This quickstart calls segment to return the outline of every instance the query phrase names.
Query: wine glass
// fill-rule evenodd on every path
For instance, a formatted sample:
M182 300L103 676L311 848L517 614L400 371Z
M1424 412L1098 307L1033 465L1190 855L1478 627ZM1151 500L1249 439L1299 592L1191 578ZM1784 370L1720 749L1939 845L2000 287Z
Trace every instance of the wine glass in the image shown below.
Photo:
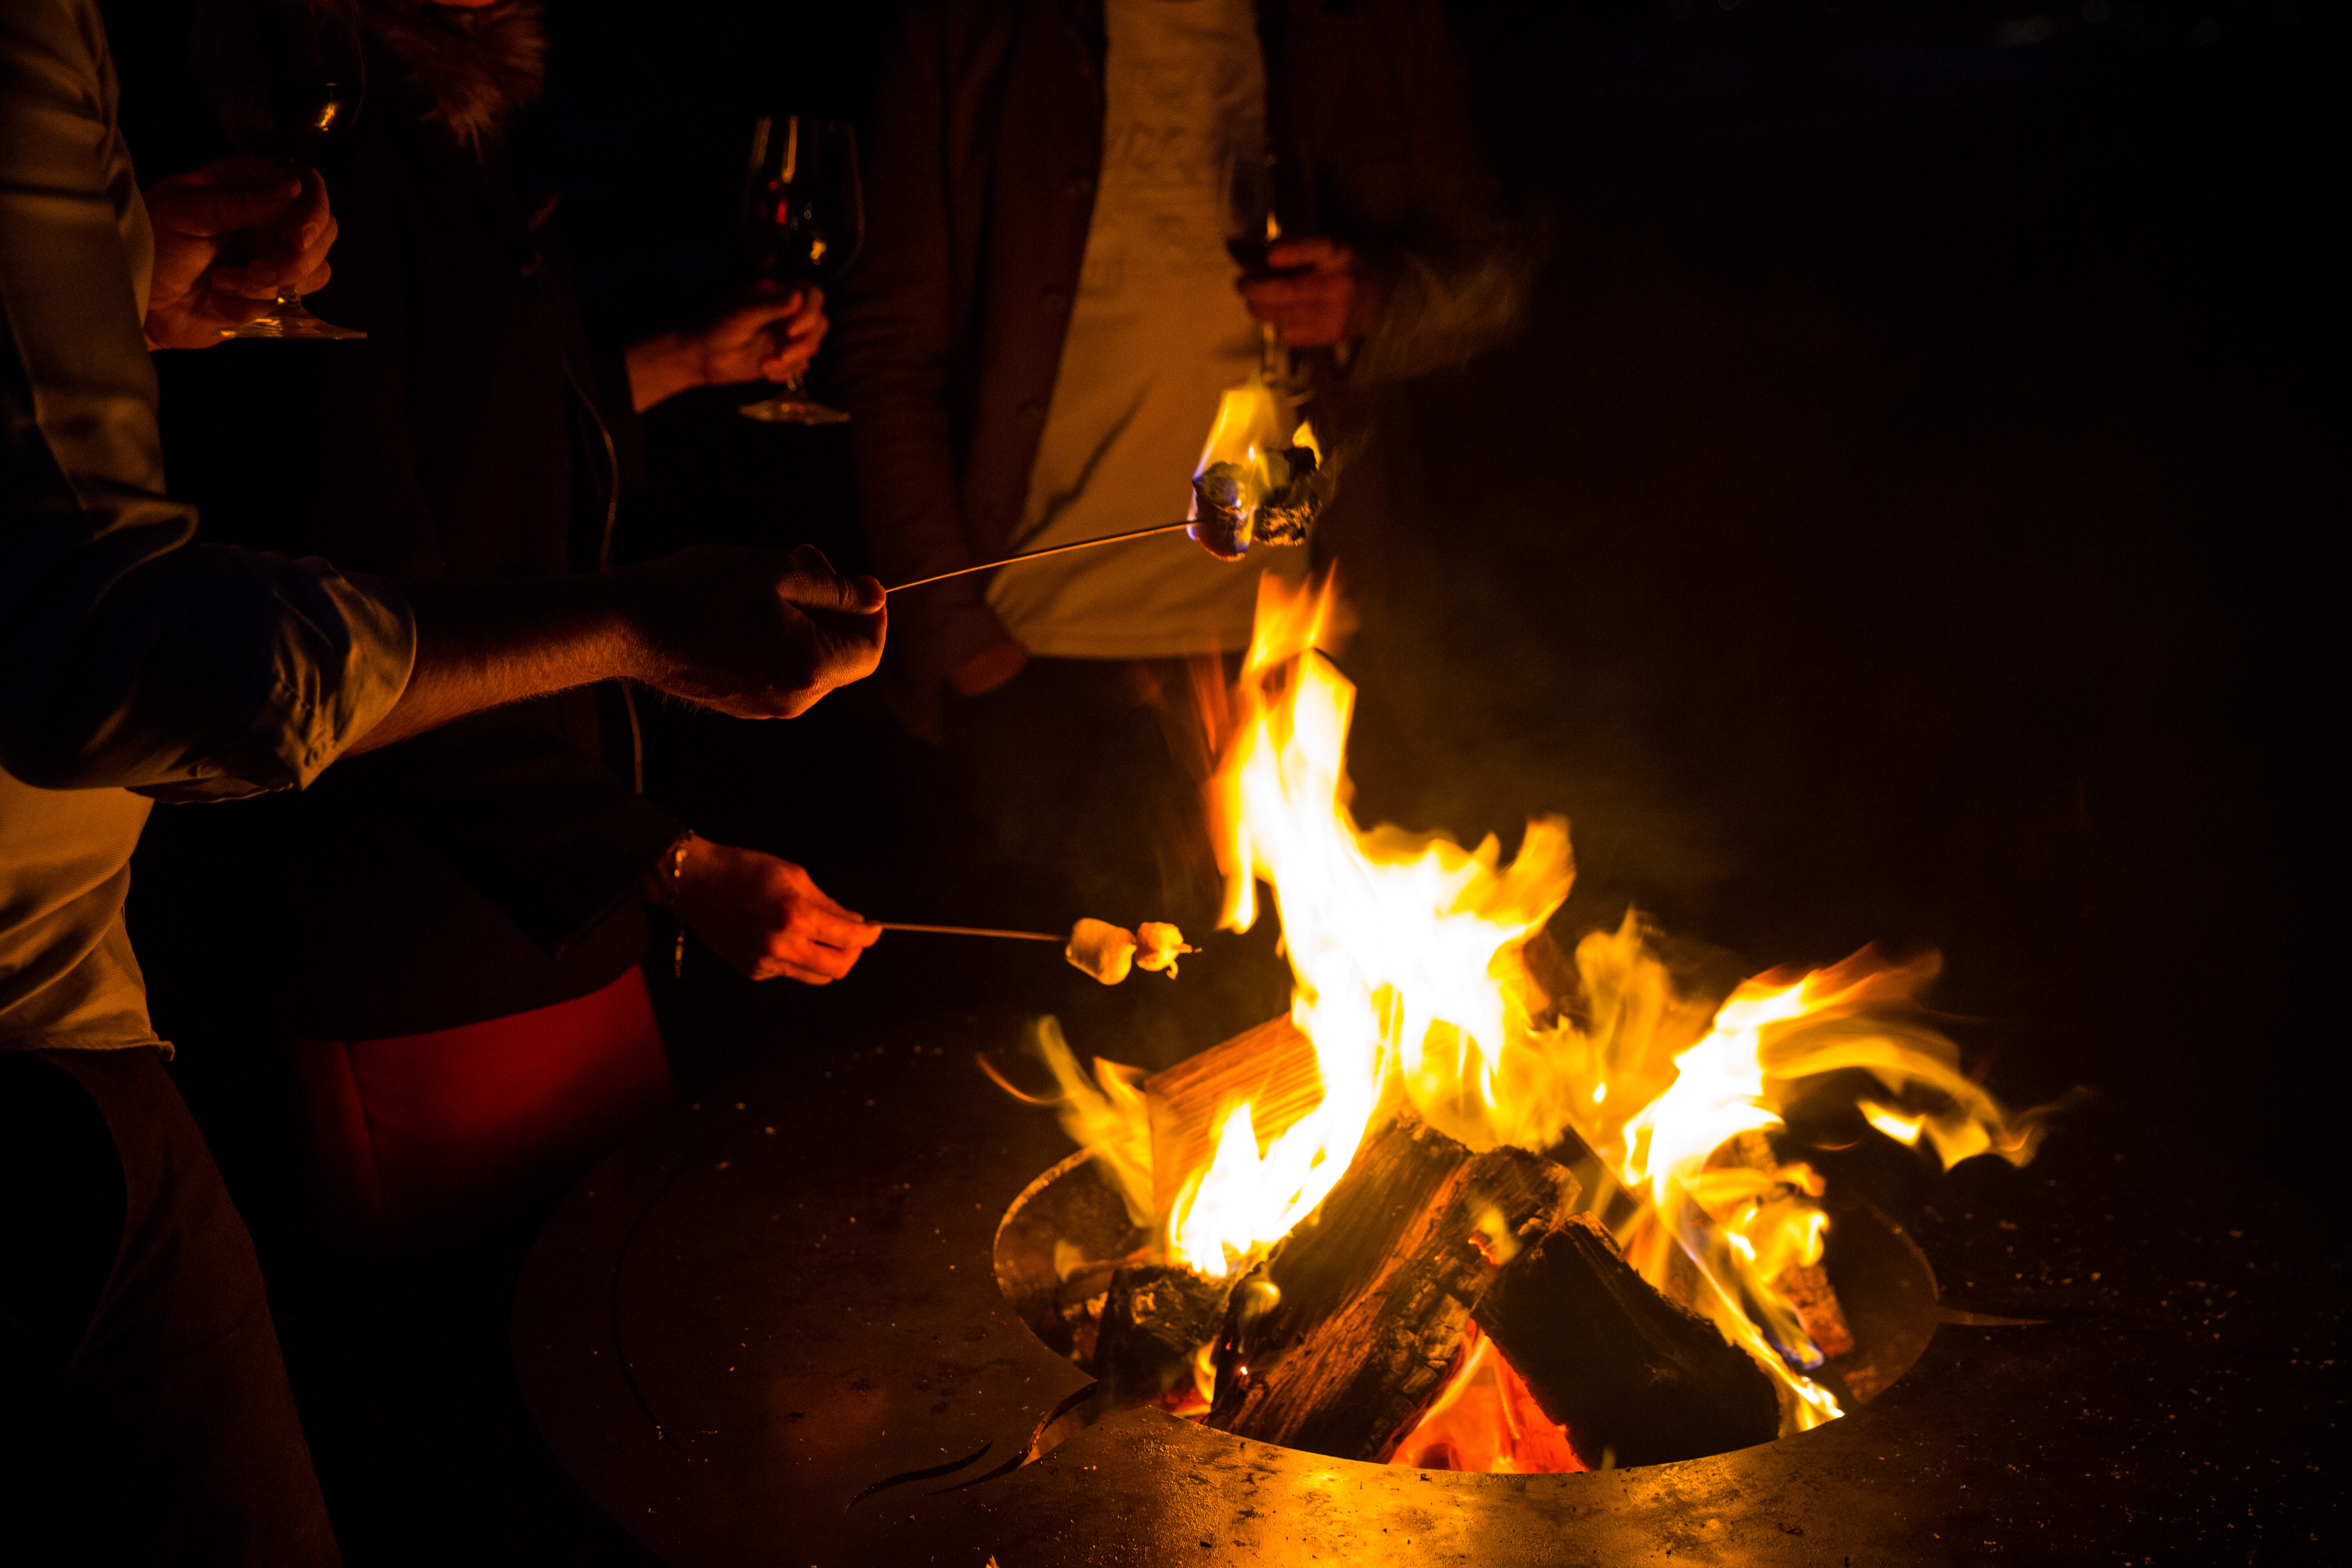
M862 246L865 225L854 128L845 122L792 115L762 116L755 123L740 213L745 238L761 275L788 288L826 287L851 267ZM809 397L796 375L775 395L741 406L743 416L768 422L828 425L846 423L850 416Z
M313 164L329 142L347 138L365 94L364 51L357 12L349 0L247 0L213 7L201 50L207 89L225 133L238 150L275 159L296 172ZM221 329L220 337L324 341L364 340L366 332L329 322L310 312L291 287L283 287L268 313L236 328Z
M1263 150L1235 150L1228 163L1225 247L1248 279L1301 276L1313 268L1307 267L1275 268L1267 260L1271 247L1279 240L1307 237L1317 232L1314 188L1303 149L1284 150L1271 143ZM1261 375L1270 385L1284 386L1290 381L1287 357L1271 323L1261 323Z

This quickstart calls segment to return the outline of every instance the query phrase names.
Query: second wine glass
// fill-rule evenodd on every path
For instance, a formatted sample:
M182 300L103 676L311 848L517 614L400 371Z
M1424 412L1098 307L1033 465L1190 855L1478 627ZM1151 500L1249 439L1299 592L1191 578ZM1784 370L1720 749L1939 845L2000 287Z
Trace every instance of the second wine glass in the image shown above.
M745 237L761 275L785 288L828 287L854 263L864 238L864 216L854 128L845 122L792 115L763 116L755 123L740 213ZM820 425L845 424L850 416L809 396L797 375L775 395L741 406L742 416L761 421Z

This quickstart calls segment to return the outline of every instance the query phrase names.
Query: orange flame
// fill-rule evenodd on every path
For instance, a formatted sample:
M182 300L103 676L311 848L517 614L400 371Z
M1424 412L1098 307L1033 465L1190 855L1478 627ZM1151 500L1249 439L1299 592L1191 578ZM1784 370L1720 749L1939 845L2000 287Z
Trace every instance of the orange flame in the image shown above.
M1495 1473L1569 1473L1588 1468L1575 1455L1565 1429L1544 1415L1523 1380L1474 1321L1465 1328L1457 1370L1416 1425L1397 1446L1389 1462L1414 1468Z
M1295 588L1268 574L1209 795L1212 834L1228 880L1222 924L1240 931L1255 923L1260 880L1273 889L1294 981L1292 1020L1313 1045L1325 1098L1305 1117L1263 1143L1248 1101L1221 1108L1213 1155L1184 1181L1160 1231L1168 1257L1221 1278L1260 1258L1328 1194L1384 1108L1399 1095L1433 1126L1473 1148L1550 1149L1573 1131L1637 1202L1616 1235L1629 1262L1651 1283L1704 1315L1770 1372L1780 1392L1784 1434L1841 1415L1835 1398L1804 1373L1822 1359L1776 1279L1821 1259L1828 1221L1814 1173L1774 1160L1768 1141L1795 1085L1828 1073L1858 1069L1893 1103L1860 1102L1872 1125L1909 1143L1925 1139L1947 1163L1986 1151L2022 1164L2042 1135L2039 1112L2013 1118L1958 1071L1957 1047L1903 1011L1937 963L1887 964L1871 951L1802 978L1749 980L1715 1009L1681 993L1632 912L1615 931L1591 932L1576 947L1577 1009L1557 1019L1521 952L1568 896L1573 874L1565 821L1536 817L1508 866L1492 837L1468 851L1445 836L1355 825L1343 759L1355 690L1326 656L1345 614L1330 578ZM1574 1465L1499 1352L1470 1340L1447 1388L1397 1450L1483 1469L1554 1469ZM1128 1081L1102 1066L1090 1086L1062 1050L1066 1125L1106 1156L1133 1209L1150 1202L1144 1110Z

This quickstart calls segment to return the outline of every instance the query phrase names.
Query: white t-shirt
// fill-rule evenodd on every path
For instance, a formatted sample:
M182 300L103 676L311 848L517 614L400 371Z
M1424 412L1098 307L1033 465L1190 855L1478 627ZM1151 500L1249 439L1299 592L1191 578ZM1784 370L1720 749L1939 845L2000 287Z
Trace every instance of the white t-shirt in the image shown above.
M1184 518L1191 501L1190 480L1224 389L1242 383L1257 365L1259 332L1234 288L1237 268L1224 248L1230 163L1264 144L1264 69L1252 0L1108 0L1104 158L1077 295L1014 546L1025 550L1094 538ZM1219 563L1181 533L1063 556L993 574L988 603L1032 654L1123 659L1242 647L1250 633L1258 575L1270 566L1294 576L1306 567L1304 549L1256 548L1242 563Z

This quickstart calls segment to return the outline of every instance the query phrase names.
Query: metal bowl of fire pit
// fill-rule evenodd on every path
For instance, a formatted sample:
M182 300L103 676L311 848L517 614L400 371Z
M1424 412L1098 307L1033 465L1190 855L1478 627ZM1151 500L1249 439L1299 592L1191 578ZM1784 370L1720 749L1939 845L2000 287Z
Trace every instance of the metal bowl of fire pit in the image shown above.
M1142 1386L1098 1363L1101 1319L1119 1279L1118 1262L1147 1251L1151 1233L1131 1221L1118 1185L1106 1177L1091 1152L1082 1151L1056 1163L1029 1184L1006 1209L995 1237L994 1273L1007 1302L1045 1348L1097 1374L1097 1387L1051 1421L1032 1445L1033 1457L1048 1451L1096 1422L1139 1405L1181 1405L1185 1389ZM1869 1202L1832 1191L1822 1201L1831 1218L1822 1266L1842 1308L1851 1343L1811 1371L1849 1409L1872 1401L1914 1366L1927 1348L1937 1322L1936 1281L1927 1259L1902 1229ZM1456 1468L1401 1443L1391 1447L1423 1468ZM1557 1466L1562 1472L1593 1468L1572 1460Z

